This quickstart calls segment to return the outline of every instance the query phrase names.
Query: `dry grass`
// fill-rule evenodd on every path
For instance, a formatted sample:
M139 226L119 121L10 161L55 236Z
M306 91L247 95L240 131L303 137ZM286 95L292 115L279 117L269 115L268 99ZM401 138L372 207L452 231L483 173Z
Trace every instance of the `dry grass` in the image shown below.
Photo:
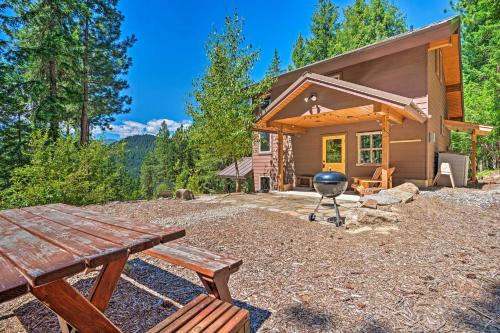
M165 200L131 203L118 203L88 208L146 221L185 225L187 230L185 241L193 245L241 257L245 260L241 270L231 278L230 287L238 305L248 308L251 312L252 328L261 332L322 332L463 331L499 332L500 328L500 281L499 277L500 257L500 207L498 203L486 208L458 204L453 200L442 201L438 196L419 196L415 202L396 208L403 220L391 234L368 232L352 234L331 225L312 223L283 214L219 203L201 202L182 202ZM143 332L175 310L175 303L184 304L202 291L195 274L140 255L129 262L125 279L121 281L108 311L112 320L126 332ZM0 332L57 332L57 322L52 314L29 296L0 305ZM80 276L72 279L80 289L87 290L91 282L90 276ZM164 296L175 301L170 303Z

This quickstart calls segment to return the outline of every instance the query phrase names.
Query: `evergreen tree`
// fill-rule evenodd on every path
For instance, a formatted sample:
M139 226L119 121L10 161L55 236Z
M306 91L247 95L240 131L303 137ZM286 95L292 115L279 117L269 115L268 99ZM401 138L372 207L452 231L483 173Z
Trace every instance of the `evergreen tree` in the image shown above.
M80 129L80 143L88 143L91 125L106 128L114 119L112 115L128 112L131 101L131 97L122 93L124 89L128 88L128 84L124 77L128 72L132 60L126 53L136 40L135 35L121 39L121 25L124 17L117 7L118 0L85 0L79 7L80 47L81 67L81 110L79 119Z
M333 54L338 54L344 52L370 44L407 31L405 17L397 6L390 3L386 0L370 0L368 4L365 0L356 0L353 5L346 7L344 11L344 19L341 25L338 35L338 41L334 50Z
M273 58L266 72L266 76L273 77L273 78L278 76L283 73L283 71L281 67L281 60L279 56L278 51L279 50L275 49L273 54Z
M500 2L493 0L459 0L453 4L452 8L460 13L462 21L462 44L465 112L466 120L477 123L494 125L493 133L488 136L478 138L478 165L480 169L488 168L492 169L500 166L500 79L498 68L500 61ZM453 148L464 153L471 152L470 134L453 133L452 140Z
M288 69L291 70L295 68L299 68L305 66L307 63L307 54L306 45L304 39L300 33L293 47L292 52L292 56L293 68L292 66Z
M74 19L77 6L77 0L43 0L37 1L11 0L11 14L7 31L15 66L23 75L22 87L18 87L27 97L27 104L31 112L31 120L34 126L48 131L53 141L58 137L60 123L71 119L76 103L75 98L77 94L78 80L78 60L75 56L78 50L78 41L75 35L77 28Z
M338 26L337 19L338 21L338 6L334 5L331 0L319 0L317 4L311 20L312 20L311 30L312 36L307 42L308 63L324 60L332 55L332 50L336 42L336 37Z
M237 162L240 158L251 154L252 130L254 119L254 109L250 100L257 105L261 103L264 95L270 89L271 79L267 78L257 83L251 82L250 73L258 57L258 52L244 45L245 39L243 33L241 20L236 12L231 16L227 17L222 33L214 32L209 39L206 48L208 60L208 66L202 77L195 82L194 93L194 101L187 110L193 119L193 135L200 148L201 156L210 156L222 162L235 163L237 191L241 190L239 184L240 180Z

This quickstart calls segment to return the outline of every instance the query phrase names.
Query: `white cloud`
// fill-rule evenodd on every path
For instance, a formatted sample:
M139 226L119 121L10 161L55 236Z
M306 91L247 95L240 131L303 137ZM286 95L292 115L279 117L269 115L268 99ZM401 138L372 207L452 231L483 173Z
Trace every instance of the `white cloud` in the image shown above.
M156 135L160 128L162 123L165 122L170 132L173 133L178 128L182 125L185 127L192 125L190 120L183 120L179 122L173 120L167 119L153 119L145 123L133 121L123 121L122 124L111 125L111 129L105 131L108 133L115 134L122 138L134 135L149 134ZM95 135L99 135L104 132L99 128L94 128L91 132Z

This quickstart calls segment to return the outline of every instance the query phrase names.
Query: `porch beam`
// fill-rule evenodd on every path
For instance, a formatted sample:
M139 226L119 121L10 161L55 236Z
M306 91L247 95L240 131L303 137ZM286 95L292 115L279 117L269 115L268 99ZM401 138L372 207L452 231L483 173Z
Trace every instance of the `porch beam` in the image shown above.
M446 47L449 47L453 45L452 42L451 37L449 37L447 38L430 42L428 47L428 51L430 51Z
M281 128L283 132L294 133L301 134L305 134L308 130L304 127L288 124L284 124L277 121L271 121L267 123L269 123L269 127L280 128Z
M404 117L400 114L392 110L388 107L386 106L382 106L381 110L375 113L378 115L384 116L388 116L389 117L389 121L391 121L397 124L402 124L404 120Z
M284 148L283 141L283 132L282 128L279 128L278 135L278 165L278 191L284 191L284 179L283 160L283 146Z
M388 174L389 166L389 155L390 141L390 137L389 130L390 132L389 119L389 115L384 115L382 119L382 187L386 189L390 187L390 182Z

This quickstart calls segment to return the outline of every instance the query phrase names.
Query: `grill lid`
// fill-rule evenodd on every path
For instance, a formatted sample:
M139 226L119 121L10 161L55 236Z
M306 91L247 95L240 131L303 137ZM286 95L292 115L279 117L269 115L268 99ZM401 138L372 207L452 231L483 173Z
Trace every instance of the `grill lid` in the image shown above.
M346 182L347 178L344 174L340 172L336 172L332 171L333 172L324 172L318 173L314 176L313 183L330 184L336 184L340 182Z

